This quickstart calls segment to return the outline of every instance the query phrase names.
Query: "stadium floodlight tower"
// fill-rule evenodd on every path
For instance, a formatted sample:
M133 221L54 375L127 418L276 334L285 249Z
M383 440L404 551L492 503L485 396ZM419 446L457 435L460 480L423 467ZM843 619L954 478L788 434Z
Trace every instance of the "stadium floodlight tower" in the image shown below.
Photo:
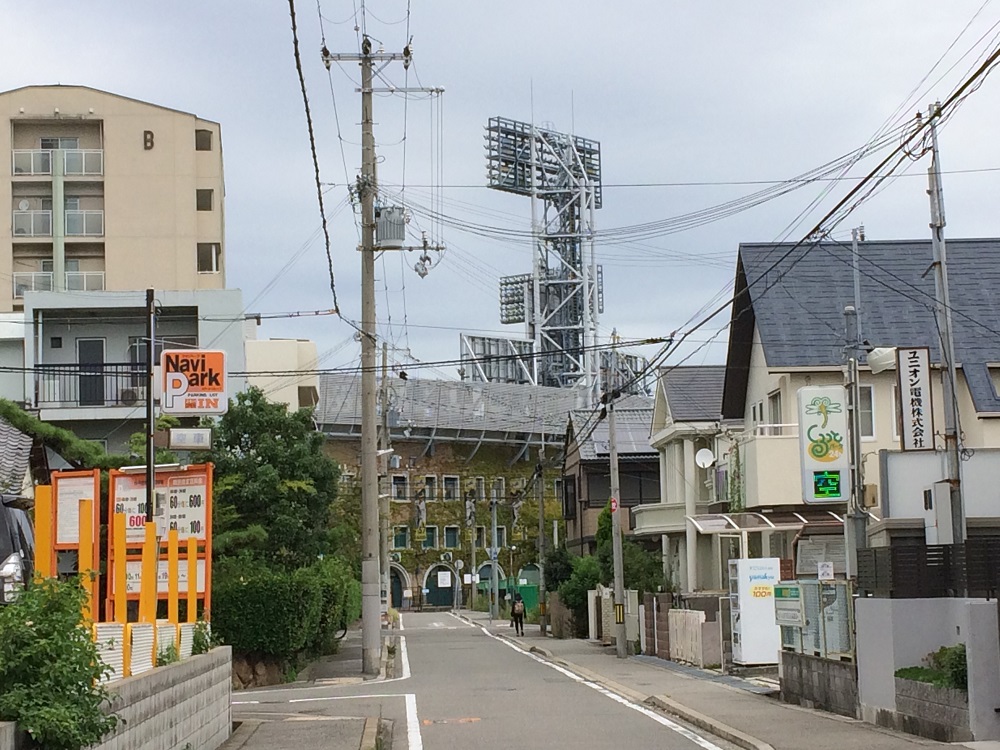
M596 348L598 316L603 312L600 271L594 255L595 212L602 204L600 142L536 127L532 124L499 117L490 118L486 133L489 188L530 197L534 251L532 274L501 278L501 320L506 323L525 322L527 339L533 352L530 363L534 384L578 389L582 406L595 406L600 396L601 362Z

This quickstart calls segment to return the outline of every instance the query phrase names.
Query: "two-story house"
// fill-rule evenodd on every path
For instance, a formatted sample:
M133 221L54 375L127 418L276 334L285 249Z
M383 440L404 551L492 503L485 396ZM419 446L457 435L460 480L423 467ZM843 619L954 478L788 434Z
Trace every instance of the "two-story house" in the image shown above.
M792 558L798 551L794 542L843 521L845 503L804 504L800 474L797 391L807 385L835 385L844 383L845 307L855 303L852 247L848 244L828 240L801 244L746 244L740 245L721 416L745 425L728 458L728 475L739 472L746 533L744 554ZM874 374L864 361L861 366L860 418L866 507L871 517L867 535L873 544L888 543L893 535L910 536L922 544L927 523L924 492L945 477L943 401L932 248L929 241L861 241L857 258L861 336L869 347L929 347L931 367L932 450L905 453L900 450L900 402L897 374L893 369ZM995 448L1000 447L1000 336L1000 308L996 302L1000 240L948 240L948 266L957 368L956 396L961 424L966 513L970 534L998 528L1000 513L993 488L1000 461ZM843 569L843 541L816 533L825 555ZM796 557L798 575L816 574L808 568L809 555Z
M566 545L569 550L580 555L597 554L596 534L599 516L611 498L609 419L592 410L575 410L570 416L566 432L566 442L563 472L563 513L567 530ZM615 403L616 438L619 467L620 504L626 514L634 513L641 505L658 503L661 497L660 470L656 452L649 440L649 431L653 413L653 400L644 396L626 396ZM622 529L630 528L631 522Z

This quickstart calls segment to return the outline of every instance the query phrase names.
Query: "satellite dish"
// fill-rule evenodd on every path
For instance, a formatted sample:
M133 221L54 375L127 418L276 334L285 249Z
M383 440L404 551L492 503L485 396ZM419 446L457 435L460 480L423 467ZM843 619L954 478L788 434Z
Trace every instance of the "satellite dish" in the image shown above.
M17 206L20 211L26 211L29 209L30 205L29 201L22 199Z
M702 448L695 454L695 463L701 468L705 469L713 465L716 459L713 452L707 448Z

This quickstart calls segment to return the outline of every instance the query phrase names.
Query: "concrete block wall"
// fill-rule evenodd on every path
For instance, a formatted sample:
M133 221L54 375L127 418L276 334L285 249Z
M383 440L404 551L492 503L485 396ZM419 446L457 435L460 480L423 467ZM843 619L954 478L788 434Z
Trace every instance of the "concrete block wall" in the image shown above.
M217 647L207 654L196 656L111 685L109 689L114 696L110 708L125 720L108 738L92 750L182 750L187 746L201 750L214 750L227 740L231 731L231 647Z
M197 656L108 685L112 698L108 709L124 719L113 733L89 750L215 750L229 738L231 730L231 647L214 648L210 653ZM0 750L21 750L23 737L13 723L0 723Z
M854 718L859 718L858 681L856 664L836 661L803 654L780 652L781 698L785 702L823 710Z
M668 616L673 600L671 594L644 594L647 653L663 659L670 659L669 629ZM655 603L655 620L654 617L654 601Z

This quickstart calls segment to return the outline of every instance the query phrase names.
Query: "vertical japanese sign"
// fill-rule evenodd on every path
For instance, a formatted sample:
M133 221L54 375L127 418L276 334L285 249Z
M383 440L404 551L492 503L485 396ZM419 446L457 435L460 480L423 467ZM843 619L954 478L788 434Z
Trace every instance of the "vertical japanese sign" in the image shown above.
M928 347L914 347L912 348L898 348L896 352L899 402L900 433L903 451L934 450L934 434L929 352Z
M809 386L798 389L798 419L803 498L806 503L846 502L850 491L850 459L847 449L848 427L848 416L846 391L843 386Z

